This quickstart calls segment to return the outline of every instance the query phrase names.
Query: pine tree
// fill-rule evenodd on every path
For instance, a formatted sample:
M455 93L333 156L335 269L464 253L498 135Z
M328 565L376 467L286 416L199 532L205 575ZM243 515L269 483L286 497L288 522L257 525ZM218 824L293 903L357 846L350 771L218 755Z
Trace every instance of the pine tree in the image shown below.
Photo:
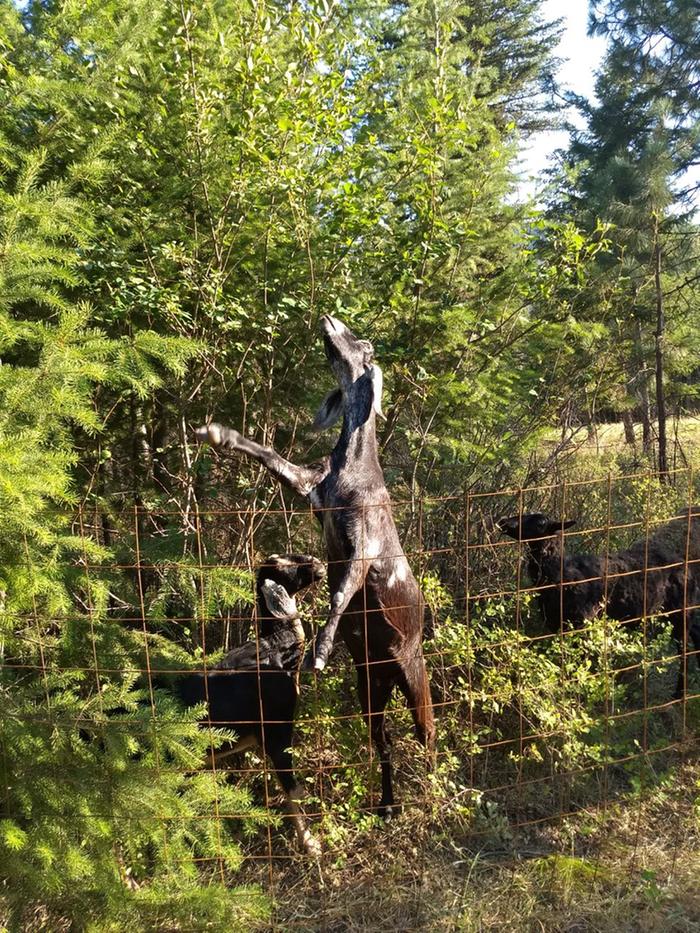
M693 207L684 186L684 172L697 156L699 139L694 114L698 112L700 97L692 92L698 34L697 18L690 16L690 5L683 2L668 2L643 8L617 1L592 4L591 28L608 36L610 45L596 82L597 104L578 101L588 122L585 129L575 134L568 154L570 183L563 208L589 229L601 219L610 225L611 250L601 263L608 273L604 279L606 322L626 349L628 380L626 392L634 398L642 421L644 446L648 448L651 440L650 397L655 397L658 469L663 472L670 468L666 424L667 392L674 392L674 372L681 376L687 367L680 351L676 365L674 344L684 345L688 322L683 291L693 283L692 266L696 262L695 229L691 219ZM677 91L679 71L686 75L689 83Z
M221 743L226 735L208 735L197 726L201 710L182 711L167 694L151 693L138 674L152 649L144 620L140 631L124 625L113 611L111 593L125 586L111 566L114 558L92 531L80 502L76 437L94 438L104 431L104 414L96 404L100 390L129 398L159 388L166 373L178 375L196 348L188 341L147 331L110 337L95 324L95 310L79 297L85 282L85 258L92 248L97 224L85 193L97 179L95 147L86 133L71 162L69 149L54 147L46 118L47 99L34 97L61 14L32 8L44 23L35 32L22 30L18 9L2 7L2 73L0 215L0 466L0 632L2 709L0 715L2 801L0 805L0 871L5 883L1 907L11 929L23 929L27 913L39 906L53 917L69 917L75 930L97 923L148 930L181 924L191 929L206 922L243 924L265 913L265 903L254 890L227 890L221 882L241 864L240 848L219 820L222 812L238 817L245 828L269 818L252 805L246 789L229 786L219 773L195 772L210 747ZM71 96L70 82L52 74L56 134L60 134L76 115L64 104ZM211 870L198 873L195 858L203 858Z

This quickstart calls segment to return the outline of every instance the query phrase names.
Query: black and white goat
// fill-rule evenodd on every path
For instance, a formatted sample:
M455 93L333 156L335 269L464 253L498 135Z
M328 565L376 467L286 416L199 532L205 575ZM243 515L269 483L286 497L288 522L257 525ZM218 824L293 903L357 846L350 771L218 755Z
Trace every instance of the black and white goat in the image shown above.
M172 686L177 696L188 706L206 703L208 715L202 724L231 729L237 736L237 744L214 754L214 761L219 762L238 751L257 746L269 757L286 799L286 806L301 845L310 855L317 856L320 852L319 844L308 829L298 803L301 789L294 775L291 749L298 692L298 674L304 654L305 638L294 595L325 577L326 569L322 562L309 555L271 555L258 569L256 583L256 609L257 637L232 651L206 672L192 672L179 676Z
M686 636L692 641L696 652L700 651L700 624L696 619L700 598L700 507L682 512L658 528L648 538L640 539L625 550L606 557L588 554L566 554L564 548L564 531L576 523L572 520L566 521L554 520L542 513L532 513L500 519L496 524L500 531L518 541L527 542L526 568L533 585L537 590L545 626L549 632L558 632L565 621L575 626L604 612L609 618L619 621L639 620L647 616L664 613L671 618L673 637L682 652ZM675 696L681 698L685 690L685 662L682 656Z
M343 417L341 433L333 451L318 464L299 467L274 452L219 424L209 424L197 430L198 439L244 454L264 465L273 476L309 501L324 531L328 557L331 608L329 618L307 658L307 666L322 670L332 649L338 627L354 660L361 706L380 759L382 775L382 796L376 812L389 817L395 807L390 756L390 742L385 723L385 708L395 685L404 693L413 717L417 737L431 752L434 744L434 723L428 678L422 647L424 605L420 589L406 560L392 515L391 503L377 455L376 416L381 413L382 372L373 361L374 351L370 342L356 337L341 321L325 315L320 322L327 357L339 385L326 397L316 417L315 426L322 431Z

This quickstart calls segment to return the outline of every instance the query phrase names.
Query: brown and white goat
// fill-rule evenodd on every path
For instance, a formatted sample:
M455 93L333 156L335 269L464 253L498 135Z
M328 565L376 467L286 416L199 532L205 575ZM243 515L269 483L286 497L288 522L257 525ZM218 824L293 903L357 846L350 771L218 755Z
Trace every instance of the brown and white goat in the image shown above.
M332 649L338 627L357 669L357 687L362 710L378 753L382 775L382 796L376 812L388 818L395 809L389 741L384 712L394 686L402 690L412 714L418 739L432 753L434 742L433 710L422 645L424 605L422 595L401 546L377 451L376 416L381 413L382 373L373 361L374 351L370 342L356 337L341 321L325 315L320 322L326 354L339 386L324 399L314 425L322 431L343 416L341 434L332 452L316 465L297 466L274 452L219 424L210 424L196 430L199 439L249 456L266 467L269 472L289 488L308 499L324 531L328 558L328 579L331 598L330 615L307 658L307 666L322 670Z

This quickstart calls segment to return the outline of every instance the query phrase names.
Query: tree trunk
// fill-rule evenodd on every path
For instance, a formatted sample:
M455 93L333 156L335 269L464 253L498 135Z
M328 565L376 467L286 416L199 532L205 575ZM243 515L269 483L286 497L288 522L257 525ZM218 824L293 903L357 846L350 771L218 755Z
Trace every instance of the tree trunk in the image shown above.
M644 453L648 453L651 448L652 437L649 394L644 353L641 322L637 318L635 325L636 337L639 355L640 367L640 401L642 429L642 443Z
M634 429L634 424L631 411L625 409L622 413L622 419L624 430L625 442L632 447L636 447L636 441Z
M151 451L153 479L159 491L169 496L173 493L171 475L168 469L166 449L169 435L169 422L167 406L162 399L156 399L154 407L152 441L152 447Z
M656 307L657 314L655 340L655 377L658 430L658 464L662 482L669 483L667 452L666 416L665 394L663 378L663 359L665 328L664 307L661 283L661 247L659 233L659 221L658 214L654 213L654 252Z

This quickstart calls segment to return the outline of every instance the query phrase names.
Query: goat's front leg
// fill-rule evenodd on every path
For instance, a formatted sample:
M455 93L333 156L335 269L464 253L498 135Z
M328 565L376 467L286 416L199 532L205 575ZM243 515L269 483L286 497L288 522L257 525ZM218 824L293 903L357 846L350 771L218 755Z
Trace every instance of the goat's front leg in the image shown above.
M331 611L328 621L318 635L306 654L303 665L303 669L321 671L325 666L332 649L340 620L347 609L353 597L364 584L368 568L367 560L354 555L348 561L346 571L331 596Z
M322 478L322 472L317 468L295 465L281 456L273 449L259 444L244 437L237 431L217 423L212 423L196 428L195 435L199 441L209 443L213 448L227 449L245 454L265 466L272 475L286 486L302 496L307 496Z

